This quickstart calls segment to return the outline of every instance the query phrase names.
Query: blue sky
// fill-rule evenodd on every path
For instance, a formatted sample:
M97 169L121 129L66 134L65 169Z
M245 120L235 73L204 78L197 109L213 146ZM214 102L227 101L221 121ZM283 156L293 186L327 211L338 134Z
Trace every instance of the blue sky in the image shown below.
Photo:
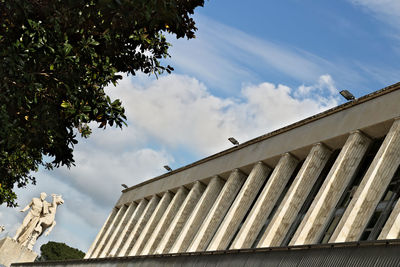
M195 20L199 29L195 41L168 39L174 46L169 50L172 57L165 62L175 67L173 75L163 75L158 79L143 75L125 77L116 88L107 88L108 93L114 98L120 98L126 107L129 126L121 131L117 129L95 130L89 139L80 141L75 150L76 167L69 169L61 168L51 172L42 170L37 175L37 185L18 190L20 206L25 206L32 197L36 197L42 192L62 194L65 202L56 215L57 225L49 237L42 237L35 248L38 252L40 245L51 240L65 243L86 251L94 239L105 219L120 195L122 182L131 186L165 172L162 166L167 164L175 169L232 146L226 139L232 135L243 142L344 102L338 93L341 89L349 89L357 98L399 81L400 71L400 0L358 0L316 1L306 0L260 1L214 0L205 2L205 7L196 10ZM13 235L24 216L16 210L0 206L0 224L4 224L8 235Z
M197 14L200 15L199 28L199 36L211 29L207 28L207 19L211 19L224 25L240 31L265 42L304 56L318 65L320 73L329 73L334 79L337 86L341 88L347 88L356 93L360 96L397 81L400 64L397 60L400 54L400 43L399 39L400 21L395 11L399 4L394 1L347 1L343 0L333 1L288 0L284 1L250 1L245 4L241 1L221 1L207 1L205 9L199 9ZM242 59L247 62L240 67L248 67L254 76L254 81L267 81L275 83L282 83L294 87L300 84L312 82L312 76L298 76L273 70L273 66L265 66L260 58L255 57ZM234 55L227 53L230 58L241 63L239 54ZM252 46L251 40L243 39L242 44ZM368 3L382 3L380 8L373 4ZM204 21L205 26L201 27Z

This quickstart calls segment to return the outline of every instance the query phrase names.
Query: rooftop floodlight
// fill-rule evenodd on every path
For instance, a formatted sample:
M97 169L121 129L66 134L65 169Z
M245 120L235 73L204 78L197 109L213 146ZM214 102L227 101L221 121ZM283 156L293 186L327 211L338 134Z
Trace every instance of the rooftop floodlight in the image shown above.
M129 187L125 184L121 184L122 187L126 189Z
M350 101L355 99L354 95L352 94L347 90L343 90L341 91L340 92L340 93L345 99Z
M234 145L239 145L239 142L233 137L228 138L228 140Z
M168 171L171 172L172 170L168 165L164 165L166 166L162 166Z

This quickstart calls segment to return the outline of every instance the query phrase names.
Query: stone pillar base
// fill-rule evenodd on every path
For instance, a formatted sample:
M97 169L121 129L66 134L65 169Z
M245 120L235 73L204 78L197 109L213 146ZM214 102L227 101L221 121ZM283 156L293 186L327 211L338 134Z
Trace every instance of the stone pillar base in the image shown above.
M21 245L14 240L9 237L6 237L0 240L0 264L4 265L8 267L13 263L26 262L32 262L36 259L37 255L36 253L26 247Z

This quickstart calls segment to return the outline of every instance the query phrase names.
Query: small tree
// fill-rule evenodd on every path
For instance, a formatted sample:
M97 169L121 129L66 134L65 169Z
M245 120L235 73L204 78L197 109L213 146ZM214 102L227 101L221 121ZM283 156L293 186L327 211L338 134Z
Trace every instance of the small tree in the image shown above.
M38 261L49 261L58 260L79 259L83 259L85 255L85 253L78 249L70 247L64 243L54 242L51 241L46 244L45 244L40 247L41 255L37 260Z
M204 0L15 0L0 0L0 172L0 204L5 202L9 206L16 206L16 195L13 190L14 186L23 187L30 182L35 183L35 177L30 174L42 165L49 169L63 165L69 167L74 164L73 153L74 145L78 143L76 134L87 137L92 133L87 123L97 122L99 128L105 129L107 125L121 127L127 123L121 100L112 101L104 92L104 88L111 83L115 85L121 77L118 73L134 74L138 71L148 74L159 74L165 71L169 73L174 69L169 66L163 66L159 61L167 57L169 44L163 33L168 33L177 37L194 38L195 24L190 16L196 7L204 5Z

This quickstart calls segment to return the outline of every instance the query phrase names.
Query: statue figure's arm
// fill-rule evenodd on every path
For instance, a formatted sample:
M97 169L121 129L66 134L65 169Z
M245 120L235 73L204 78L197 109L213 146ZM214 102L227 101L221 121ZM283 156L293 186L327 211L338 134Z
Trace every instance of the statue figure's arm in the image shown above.
M32 200L26 207L21 210L20 211L20 212L24 212L28 210L31 206L33 204Z

